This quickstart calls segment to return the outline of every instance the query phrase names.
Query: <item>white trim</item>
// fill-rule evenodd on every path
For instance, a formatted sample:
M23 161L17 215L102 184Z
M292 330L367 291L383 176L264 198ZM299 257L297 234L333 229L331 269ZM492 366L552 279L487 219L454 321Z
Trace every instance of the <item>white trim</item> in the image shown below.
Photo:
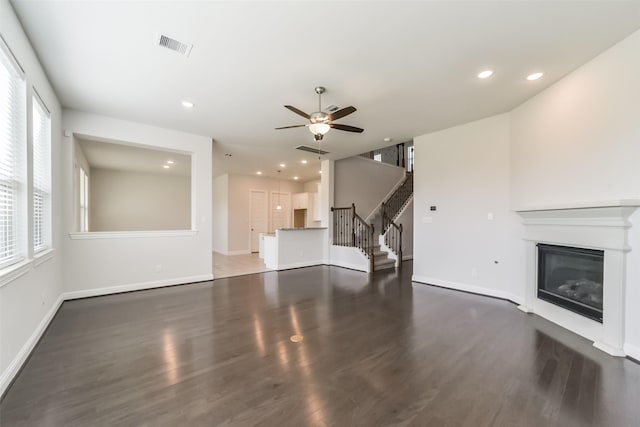
M2 35L0 33L0 50L4 52L7 57L8 57L9 61L14 68L17 74L19 75L20 79L25 80L25 75L26 75L25 71L10 47Z
M540 206L526 207L515 209L516 212L526 212L537 211L556 210L579 209L597 208L620 207L640 207L640 199L620 199L616 200L587 202L577 202L564 204Z
M293 263L286 264L282 265L278 265L276 269L273 269L277 271L292 269L305 267L309 267L328 264L326 260L314 260L312 261L308 261Z
M369 271L368 264L366 268L362 265L349 263L336 260L332 260L328 265L346 268L350 269L364 272L368 273Z
M133 238L147 238L170 237L187 237L196 236L198 232L197 230L164 230L162 231L135 231L113 232L70 232L69 236L72 240L97 239L110 239Z
M40 265L53 258L54 256L55 248L47 248L34 255L34 266L36 267Z
M20 262L11 265L3 269L0 275L0 288L8 284L32 270L33 266L33 259L27 259Z
M4 394L7 389L26 361L62 304L64 300L61 294L43 318L27 341L19 351L8 366L0 376L0 397Z
M164 287L169 286L179 285L197 282L209 281L213 280L213 274L205 274L207 275L202 275L183 277L171 279L145 282L121 285L76 291L69 292L65 292L63 296L65 300L71 300L81 298L92 297L112 294L126 292Z
M612 356L619 357L625 357L626 355L624 351L601 341L594 341L592 346Z
M517 304L522 304L524 300L523 298L508 292L478 286L454 282L418 275L412 275L412 281L430 285L433 285L459 291L469 292L475 294L508 300Z
M242 252L242 254L251 253L252 249L252 233L253 204L252 199L253 193L263 193L265 198L264 217L265 223L267 230L262 231L258 231L258 245L259 243L259 233L269 233L270 220L269 222L270 207L269 192L265 189L249 189L249 222L248 226L249 230L249 237L248 252ZM229 255L234 251L228 251L224 254ZM227 237L227 243L228 241L228 235Z
M640 361L640 347L627 343L625 343L623 348L626 355Z
M631 223L624 219L614 218L528 218L523 220L523 225L536 225L547 226L551 225L577 227L579 226L592 227L622 227L631 228Z

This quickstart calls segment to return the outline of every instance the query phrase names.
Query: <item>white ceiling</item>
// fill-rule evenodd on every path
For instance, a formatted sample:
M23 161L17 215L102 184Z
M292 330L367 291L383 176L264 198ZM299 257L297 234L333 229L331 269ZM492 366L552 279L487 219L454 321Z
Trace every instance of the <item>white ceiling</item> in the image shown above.
M64 106L71 108L207 135L214 139L214 176L229 171L252 174L258 169L274 177L281 161L287 164L282 177L300 176L302 180L317 178L317 159L304 167L299 160L315 157L293 149L299 144L314 145L307 128L275 131L274 127L305 123L303 119L282 107L289 103L309 113L316 110L315 85L325 85L324 105L355 106L359 111L338 121L366 129L362 135L331 130L322 145L331 158L341 158L384 146L385 136L398 143L416 136L512 109L640 27L640 2L592 1L469 1L412 2L390 1L362 2L340 1L253 2L153 1L48 1L16 0L12 3ZM195 45L189 58L155 46L158 32ZM474 76L486 66L495 70L495 75L486 81ZM546 75L536 82L525 81L525 76L540 69ZM179 102L186 99L196 103L192 110L184 109Z
M136 146L103 141L97 141L76 136L76 140L80 146L91 168L107 169L134 172L186 176L191 176L191 159L190 155L160 150L144 148ZM163 168L166 164L170 168ZM172 164L167 163L172 160Z

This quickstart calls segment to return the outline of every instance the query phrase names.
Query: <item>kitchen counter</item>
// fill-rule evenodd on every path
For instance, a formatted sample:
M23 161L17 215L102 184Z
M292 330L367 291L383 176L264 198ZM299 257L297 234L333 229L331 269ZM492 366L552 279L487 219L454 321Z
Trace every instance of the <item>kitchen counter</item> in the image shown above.
M299 227L295 228L278 228L277 231L297 231L314 230L318 230L327 229L327 227Z
M308 228L284 228L276 229L275 234L271 234L261 233L261 254L267 267L276 270L281 270L323 264L328 257L328 231L327 227Z

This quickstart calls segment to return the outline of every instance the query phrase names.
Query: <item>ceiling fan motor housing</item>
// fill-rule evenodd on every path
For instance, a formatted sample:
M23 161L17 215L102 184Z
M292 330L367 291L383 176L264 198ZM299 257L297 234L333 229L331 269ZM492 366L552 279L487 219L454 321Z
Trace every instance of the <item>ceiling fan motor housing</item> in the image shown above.
M310 119L311 123L325 123L329 121L329 116L327 113L321 112L315 112L310 115Z

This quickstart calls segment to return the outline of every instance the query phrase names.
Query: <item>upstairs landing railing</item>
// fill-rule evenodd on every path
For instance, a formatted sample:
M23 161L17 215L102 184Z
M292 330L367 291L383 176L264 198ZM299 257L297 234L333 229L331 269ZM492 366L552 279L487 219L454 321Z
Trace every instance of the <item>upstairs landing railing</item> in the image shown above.
M382 203L381 207L382 227L382 234L384 238L385 245L391 249L398 256L398 265L402 266L402 237L403 229L402 224L394 223L398 215L408 202L413 193L413 173L407 172L406 177L404 181L389 198L387 201Z

